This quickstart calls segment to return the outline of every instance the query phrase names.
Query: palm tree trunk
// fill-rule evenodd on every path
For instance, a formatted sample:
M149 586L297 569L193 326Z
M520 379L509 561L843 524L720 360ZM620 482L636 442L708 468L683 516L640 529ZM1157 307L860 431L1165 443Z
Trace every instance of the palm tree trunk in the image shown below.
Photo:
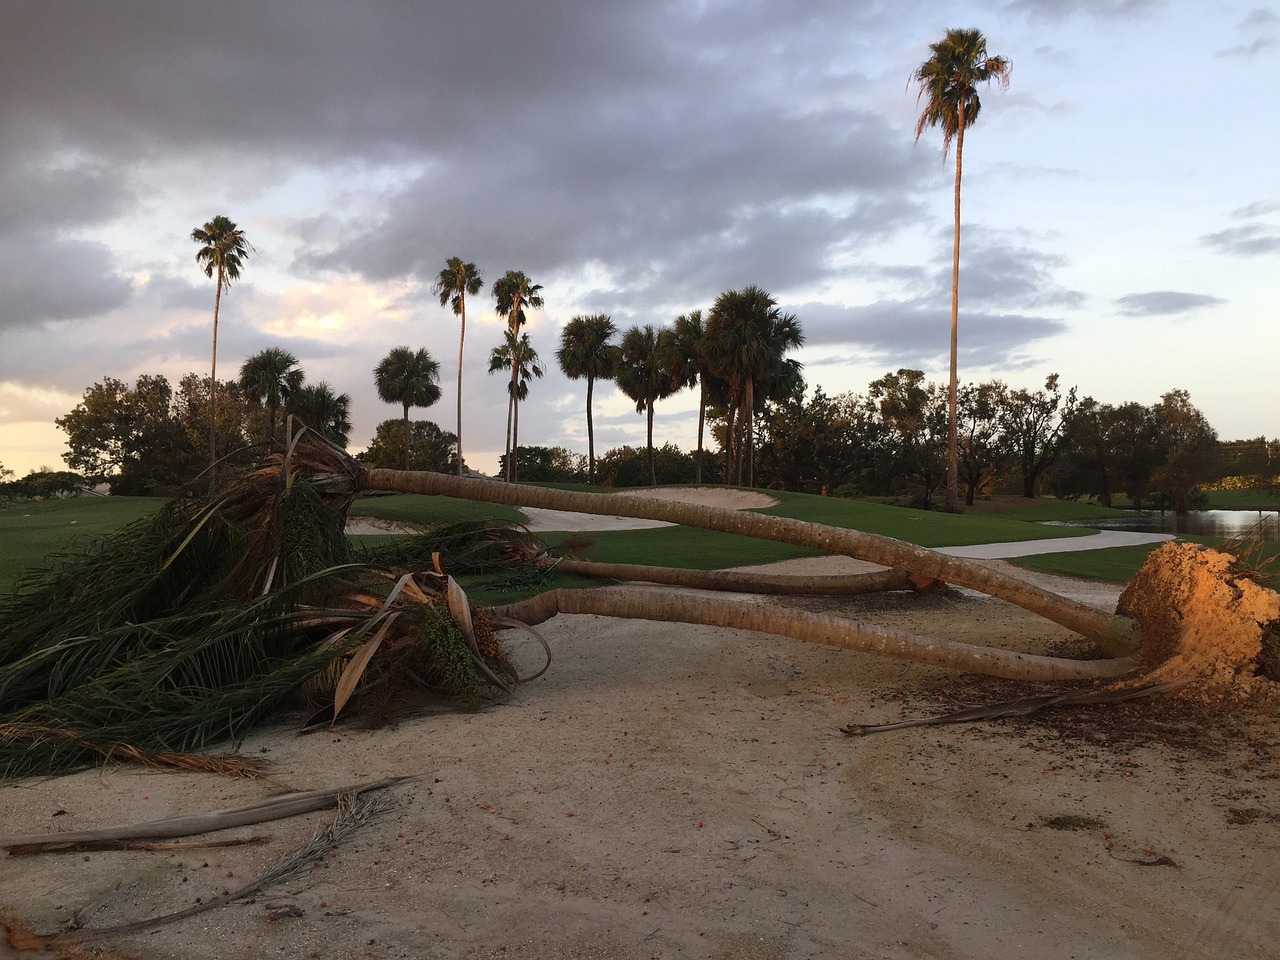
M512 445L510 461L510 476L511 482L518 482L518 446L519 410L520 399L518 393L514 399L513 408L514 414L512 434Z
M909 574L900 570L884 570L850 575L804 576L771 575L752 571L711 570L659 567L650 565L606 563L563 557L555 561L557 572L622 581L636 581L676 586L693 589L776 595L827 596L849 596L869 593L913 589L914 584Z
M963 96L958 101L958 126L956 138L956 168L954 190L953 266L952 274L948 406L947 475L944 510L955 513L959 510L958 489L957 383L958 325L958 294L960 251L960 222L962 155L965 119Z
M589 461L588 484L594 483L594 467L595 463L594 452L594 443L592 410L593 378L589 373L586 378L587 382L586 407L589 451Z
M695 483L700 485L703 481L702 476L703 448L706 396L705 375L699 374L700 392L700 401L697 440L697 451L695 463Z
M209 389L209 435L210 467L217 462L216 440L216 362L218 325L220 305L220 298L224 282L224 274L223 267L219 265L217 275L217 280L215 294L215 306L213 320L211 362L211 373Z
M1038 656L1000 649L920 636L886 627L783 607L741 603L663 590L648 590L629 587L608 587L589 589L555 589L517 603L491 608L490 614L535 625L563 613L681 622L761 632L843 649L866 652L946 668L1026 681L1095 679L1114 678L1132 669L1136 664L1128 660L1077 660Z
M406 401L403 405L404 452L404 463L406 472L410 467L410 428L409 413L410 405Z
M529 487L430 473L364 468L358 474L357 487L362 490L389 490L567 511L658 520L807 547L831 554L842 554L952 584L968 587L1017 605L1099 643L1112 656L1126 656L1139 646L1139 628L1131 618L1112 615L1043 589L975 561L950 556L885 536L759 513L656 500L634 495L593 493Z
M463 476L462 410L463 350L465 335L465 298L460 295L460 333L458 359L457 408L457 439L456 443L457 457L457 476Z
M516 445L518 441L518 360L516 354L516 346L513 333L510 393L511 393L511 405L509 409L509 449L507 463L507 475L506 479L510 482L514 482L516 477L515 461L516 457Z
M513 414L515 399L513 394L509 392L508 412L504 456L505 463L504 478L509 482L511 478L511 447Z
M646 404L647 410L647 446L648 462L650 473L651 485L657 486L652 434L653 430L654 404L654 397L649 397Z
M733 476L734 458L733 453L736 434L736 407L730 394L726 412L726 425L724 445L724 465L723 482L729 484L733 482Z
M754 486L754 378L749 375L746 380L745 395L746 412L745 419L745 425L746 443L745 448L746 470L746 485L750 487Z

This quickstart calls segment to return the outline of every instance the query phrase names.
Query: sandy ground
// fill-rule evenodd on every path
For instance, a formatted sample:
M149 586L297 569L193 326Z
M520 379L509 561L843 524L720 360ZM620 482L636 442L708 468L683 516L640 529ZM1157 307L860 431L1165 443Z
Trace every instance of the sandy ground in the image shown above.
M299 737L295 717L251 735L240 752L267 763L275 783L114 768L0 786L0 832L8 836L53 833L240 805L283 789L320 788L396 775L416 778L386 791L395 806L300 876L257 897L142 934L107 941L113 956L133 958L766 958L1271 958L1280 940L1280 731L1274 710L1255 708L1210 718L1168 701L1072 709L1030 718L847 737L844 724L891 721L1034 692L1029 686L965 676L743 631L562 615L540 628L555 651L549 674L475 713L427 712L380 731L347 726ZM317 814L225 832L231 837L271 836L264 842L226 848L60 854L5 859L0 867L0 906L38 932L55 932L78 910L88 928L165 913L233 888L302 845L331 818ZM1002 602L961 592L797 601L803 606L958 639L1036 650L1075 648L1066 631ZM1113 606L1119 590L1110 584L1036 578L1103 607ZM794 572L840 572L857 562L809 560L784 564Z

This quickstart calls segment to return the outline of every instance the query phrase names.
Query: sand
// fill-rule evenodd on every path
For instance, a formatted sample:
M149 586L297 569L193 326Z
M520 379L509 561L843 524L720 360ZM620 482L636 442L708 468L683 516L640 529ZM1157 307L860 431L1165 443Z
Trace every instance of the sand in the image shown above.
M475 713L429 711L380 731L349 725L299 738L295 716L252 734L240 752L267 763L275 783L114 767L0 787L0 832L8 836L59 832L233 806L288 789L318 788L402 774L416 778L388 791L395 807L300 877L253 899L109 943L113 956L133 958L787 958L1271 958L1280 939L1280 729L1267 704L1213 716L1170 701L1071 709L1038 717L849 737L843 725L889 721L1039 690L740 631L561 615L540 628L555 651L549 674ZM166 913L234 887L307 841L329 818L317 814L226 832L231 836L271 835L267 842L218 849L60 854L5 859L0 867L0 907L39 933L55 932L79 909L88 927ZM799 601L805 606L963 640L1054 652L1077 644L1064 630L1000 601L956 592ZM1115 585L1037 576L1037 581L1114 608ZM855 561L789 561L783 569L844 573Z

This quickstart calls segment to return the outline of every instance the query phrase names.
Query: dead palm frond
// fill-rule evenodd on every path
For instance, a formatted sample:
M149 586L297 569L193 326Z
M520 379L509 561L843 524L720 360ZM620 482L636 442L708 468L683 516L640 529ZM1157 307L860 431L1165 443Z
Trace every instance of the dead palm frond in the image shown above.
M445 579L383 564L353 563L343 528L352 490L352 462L342 451L305 431L258 465L208 495L177 499L154 515L26 577L0 608L0 778L61 771L110 757L158 762L155 757L201 750L221 741L239 742L253 726L318 677L335 677L326 692L339 711L367 689L438 690L474 705L487 685L509 690L512 677L496 642L481 652L450 614ZM476 568L531 549L532 539L481 529L470 537L454 531L439 546ZM368 655L354 665L352 659L363 647ZM430 557L425 540L415 549Z

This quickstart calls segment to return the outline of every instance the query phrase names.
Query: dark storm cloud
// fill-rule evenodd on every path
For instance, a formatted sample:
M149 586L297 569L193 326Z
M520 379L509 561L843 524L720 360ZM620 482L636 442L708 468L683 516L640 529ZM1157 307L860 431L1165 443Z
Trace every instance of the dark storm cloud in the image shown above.
M171 261L127 267L150 277L133 292L106 248L77 234L97 227L128 234L135 209L154 219L178 197L231 215L261 248L244 284L235 286L219 329L219 374L230 377L242 359L270 345L293 351L309 374L354 395L357 420L394 415L369 399L370 372L387 348L365 317L347 345L264 334L254 322L273 315L264 269L273 255L287 285L347 276L391 285L414 318L437 307L426 289L450 254L479 262L489 286L507 269L521 269L547 287L548 306L531 330L551 374L534 388L540 399L564 388L553 366L555 323L564 319L557 289L573 285L582 308L612 314L619 325L666 322L748 282L797 300L854 272L906 292L868 307L810 303L797 311L815 346L842 345L889 368L936 366L947 350L949 264L877 264L878 254L929 218L939 180L936 145L913 147L908 123L882 102L883 78L860 74L861 64L895 70L891 96L898 97L911 65L883 55L905 18L900 6L813 0L802 5L542 0L468 3L224 0L216 9L139 0L74 6L16 0L0 36L0 85L23 94L0 99L0 258L12 247L32 250L23 281L0 271L6 342L0 353L0 376L26 376L15 358L37 343L38 320L105 317L110 330L67 363L48 364L43 377L75 391L105 375L134 376L156 361L207 371L213 285L196 273L187 234L197 219L174 226ZM1026 243L991 240L967 223L960 345L965 364L1011 364L1034 343L1061 330L1061 321L1032 315L1071 309L1080 297L1054 281L1062 262ZM265 203L278 243L274 252L242 209L280 190L292 176L322 184L299 202ZM489 329L468 335L467 388L481 383ZM534 403L522 410L531 435L562 416ZM497 440L502 445L502 384L492 382ZM409 321L379 326L379 336L409 338ZM1109 16L1131 5L1098 3L1094 15Z
M24 234L0 235L0 306L0 330L46 322L90 317L125 304L133 292L129 281L115 272L111 254L104 244L93 241L57 238L42 233ZM48 282L50 277L56 277L58 282Z
M1221 305L1227 302L1219 297L1200 294L1172 291L1154 291L1150 292L1130 294L1116 299L1116 305L1121 315L1133 317L1158 316L1165 316L1189 313L1202 309Z

